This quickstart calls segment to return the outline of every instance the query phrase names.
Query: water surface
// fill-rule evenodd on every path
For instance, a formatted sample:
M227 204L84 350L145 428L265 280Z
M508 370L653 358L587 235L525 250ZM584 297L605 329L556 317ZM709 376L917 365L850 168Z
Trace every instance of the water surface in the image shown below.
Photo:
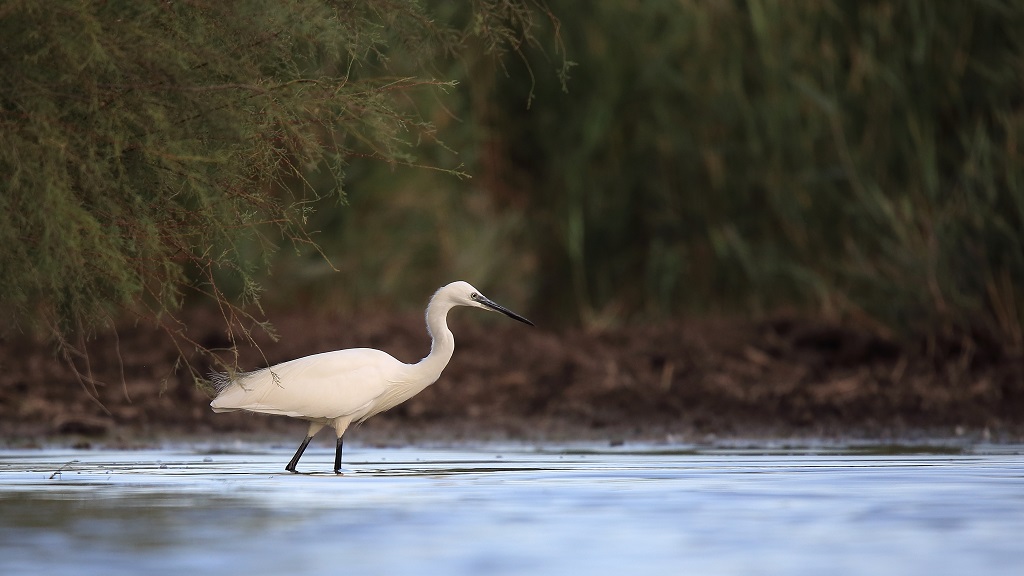
M797 575L1024 574L1024 457L1020 446L704 449L685 447L514 446L492 445L447 449L353 447L347 450L343 477L332 474L333 450L310 447L294 476L282 470L294 449L254 445L233 448L192 447L147 451L67 450L0 451L0 574L345 574L778 574Z

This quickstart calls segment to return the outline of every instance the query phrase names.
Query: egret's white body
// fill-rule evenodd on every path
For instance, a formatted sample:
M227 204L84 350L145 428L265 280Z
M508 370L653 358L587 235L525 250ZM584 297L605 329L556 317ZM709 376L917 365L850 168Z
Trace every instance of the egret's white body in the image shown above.
M499 311L515 319L533 325L529 321L487 299L468 283L460 281L445 285L433 295L426 309L426 325L432 340L431 352L416 364L406 364L380 350L364 348L345 349L317 354L289 361L253 372L230 374L214 374L213 379L220 392L210 405L216 413L243 410L298 418L311 422L306 437L286 469L292 471L312 437L325 426L334 427L337 438L335 472L339 472L343 436L348 427L398 405L416 395L438 379L454 353L454 338L446 322L447 314L453 307L463 305Z

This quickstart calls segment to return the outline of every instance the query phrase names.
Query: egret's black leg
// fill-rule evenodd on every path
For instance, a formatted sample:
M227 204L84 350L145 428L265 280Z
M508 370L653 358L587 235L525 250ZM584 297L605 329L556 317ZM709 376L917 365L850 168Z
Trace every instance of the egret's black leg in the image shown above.
M286 467L285 470L296 474L296 466L304 451L313 437L312 435L307 435Z
M343 444L343 438L338 436L337 440L335 462L334 466L334 470L336 474L340 474Z

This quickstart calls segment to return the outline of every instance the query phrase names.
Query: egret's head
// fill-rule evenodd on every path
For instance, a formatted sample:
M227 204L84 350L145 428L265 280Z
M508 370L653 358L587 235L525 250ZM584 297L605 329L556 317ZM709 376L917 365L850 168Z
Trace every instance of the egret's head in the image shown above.
M469 283L462 281L456 281L446 286L439 290L438 295L443 295L454 305L462 305L481 308L500 312L511 318L533 326L532 322L483 296L480 292Z

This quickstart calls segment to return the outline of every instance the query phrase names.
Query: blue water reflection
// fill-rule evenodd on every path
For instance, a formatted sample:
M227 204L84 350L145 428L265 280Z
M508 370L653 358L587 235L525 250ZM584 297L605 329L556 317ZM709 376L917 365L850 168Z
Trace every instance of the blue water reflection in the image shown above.
M251 446L230 452L210 448L145 451L0 451L0 574L270 574L279 573L422 574L873 574L1024 574L1024 459L1017 447L991 446L947 453L848 450L614 449L496 446L446 450L358 448L348 451L345 475L283 473L291 449ZM309 469L330 470L331 448L311 449L302 463Z

